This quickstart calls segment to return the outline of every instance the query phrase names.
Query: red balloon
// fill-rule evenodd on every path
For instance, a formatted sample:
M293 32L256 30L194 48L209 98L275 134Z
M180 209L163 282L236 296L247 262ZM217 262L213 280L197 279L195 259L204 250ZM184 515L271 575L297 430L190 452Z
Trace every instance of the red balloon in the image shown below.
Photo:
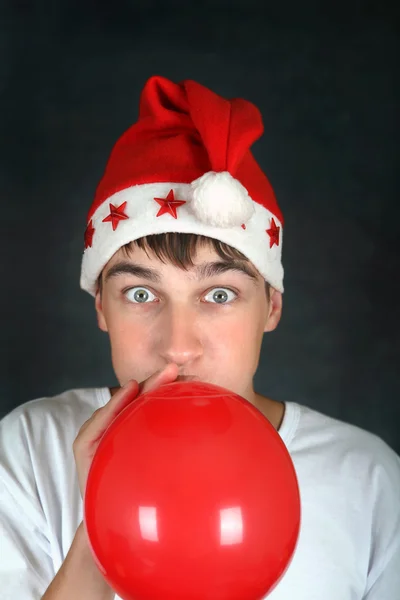
M105 579L120 597L126 600L261 600L276 586L290 564L297 543L300 526L300 496L295 470L289 454L279 434L262 414L242 397L223 388L201 382L174 382L142 395L125 408L110 425L100 442L90 468L84 501L84 521L94 559Z

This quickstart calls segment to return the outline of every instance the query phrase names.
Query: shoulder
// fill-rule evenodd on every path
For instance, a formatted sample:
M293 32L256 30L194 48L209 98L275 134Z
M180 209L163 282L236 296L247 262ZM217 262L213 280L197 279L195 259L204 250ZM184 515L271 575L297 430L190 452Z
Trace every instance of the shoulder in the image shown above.
M358 426L330 416L304 405L297 405L300 414L295 436L297 446L310 446L319 450L324 449L327 454L333 454L337 459L345 462L347 458L351 458L367 462L371 461L382 466L392 472L400 469L400 457L381 437Z
M103 405L107 399L107 388L70 389L54 396L38 398L27 402L15 408L0 420L0 482L7 488L14 498L25 499L27 508L36 497L39 489L46 489L63 476L63 472L70 474L74 473L72 445L80 428L96 409Z
M0 420L0 434L5 435L12 429L15 433L15 428L22 428L28 433L37 427L43 429L51 423L66 426L82 423L89 418L94 411L105 403L107 399L107 388L83 388L67 390L57 395L37 398L26 402L18 406L11 411Z
M295 455L308 457L305 460L307 471L312 467L314 474L322 478L329 478L339 489L346 490L352 498L362 502L363 506L368 513L377 517L377 511L381 511L387 521L391 521L400 536L400 457L381 437L360 427L322 413L303 405L298 405L299 417L296 432L292 441Z
M0 420L0 470L7 470L19 464L21 469L24 463L28 466L35 457L51 462L56 454L65 448L69 449L80 428L93 412L107 401L107 388L70 389L54 396L34 399L22 404L15 408Z
M400 457L381 437L362 428L304 406L298 405L298 426L294 440L300 451L312 458L304 461L311 495L315 494L316 489L320 484L323 489L322 497L327 504L331 513L338 517L335 525L339 527L341 518L345 531L353 531L354 538L359 545L358 553L365 556L367 579L366 584L367 598L390 598L398 587L400 563Z
M341 506L342 514L346 514L346 527L351 528L357 523L362 529L366 544L369 549L369 581L371 585L384 571L390 560L396 557L396 568L400 568L400 457L381 437L360 427L322 413L303 405L295 404L293 412L297 414L297 425L291 444L292 454L302 479L306 484L307 492L313 499L322 489L322 496L329 505L330 497L334 503L332 510Z

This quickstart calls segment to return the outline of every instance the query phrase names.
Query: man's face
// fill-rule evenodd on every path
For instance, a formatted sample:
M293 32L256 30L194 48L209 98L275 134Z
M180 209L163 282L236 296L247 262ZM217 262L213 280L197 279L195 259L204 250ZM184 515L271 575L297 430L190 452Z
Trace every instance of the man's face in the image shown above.
M254 395L253 380L258 364L263 333L274 329L280 320L282 295L275 290L267 297L264 280L249 262L245 264L254 274L254 279L243 272L232 270L222 271L211 267L215 263L221 264L222 260L211 247L200 246L194 259L194 265L186 271L170 263L166 264L153 255L135 246L128 258L120 249L103 269L103 290L95 296L99 328L109 333L113 367L120 386L133 378L141 382L170 362L178 364L180 375L191 377L222 386L241 395L251 401ZM118 272L111 274L122 261L126 266Z

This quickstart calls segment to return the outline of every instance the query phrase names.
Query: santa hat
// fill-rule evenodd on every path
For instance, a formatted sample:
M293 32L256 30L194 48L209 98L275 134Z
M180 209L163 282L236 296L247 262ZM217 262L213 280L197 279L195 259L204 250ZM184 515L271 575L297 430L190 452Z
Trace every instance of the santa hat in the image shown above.
M169 232L177 232L198 234L219 240L242 252L274 288L283 292L283 271L281 260L283 219L270 183L252 155L250 147L263 133L262 117L256 106L243 99L226 100L195 81L186 80L178 84L159 76L153 76L147 81L141 94L138 121L125 132L114 146L88 215L80 282L81 288L95 296L97 279L105 265L122 246L144 236Z

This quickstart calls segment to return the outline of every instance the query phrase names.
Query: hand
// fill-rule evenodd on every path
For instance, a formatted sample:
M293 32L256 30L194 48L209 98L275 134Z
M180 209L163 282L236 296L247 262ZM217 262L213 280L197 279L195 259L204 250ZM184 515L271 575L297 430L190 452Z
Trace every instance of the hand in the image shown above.
M179 370L176 364L170 363L163 369L155 373L146 380L139 384L136 380L131 380L116 392L106 405L94 412L90 419L85 422L80 429L73 445L74 456L77 469L79 484L82 498L84 497L85 489L90 466L94 455L105 431L117 415L128 405L141 394L147 392L167 383L171 383L177 379Z

